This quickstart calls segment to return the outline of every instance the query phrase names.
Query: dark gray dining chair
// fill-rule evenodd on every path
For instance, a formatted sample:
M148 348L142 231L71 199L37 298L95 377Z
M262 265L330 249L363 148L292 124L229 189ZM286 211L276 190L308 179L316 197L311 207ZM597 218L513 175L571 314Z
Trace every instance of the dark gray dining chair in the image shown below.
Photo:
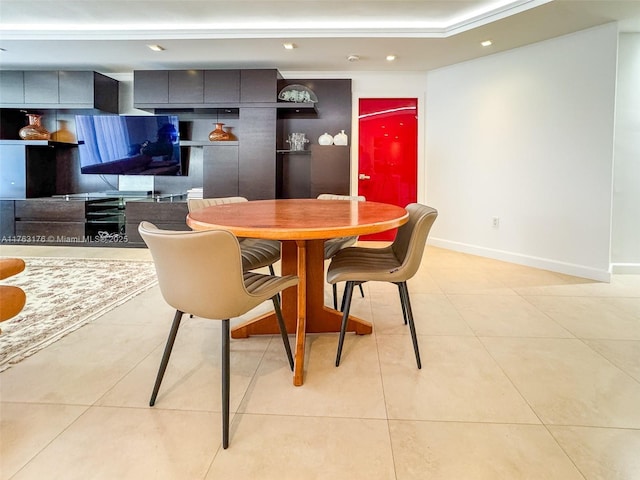
M241 250L243 268L245 271L254 270L264 267L268 267L271 275L275 275L273 264L280 260L281 252L281 245L279 241L273 240L246 238L238 238ZM187 203L189 212L201 209L210 206L249 201L244 197L219 197L217 198L195 199L188 199Z
M324 259L329 260L339 251L355 244L358 240L358 236L350 236L346 237L339 237L325 240L324 247ZM365 196L355 196L332 194L320 194L316 199L325 200L349 200L366 201ZM332 286L333 301L334 309L337 309L337 286L334 282ZM362 286L359 285L361 295L364 299L364 292Z
M229 444L230 341L229 320L244 314L265 301L272 299L289 366L293 370L293 358L279 302L279 292L297 284L299 277L292 275L280 277L243 271L239 243L237 239L231 232L223 230L193 231L172 231L162 230L148 222L142 222L138 229L152 255L162 295L167 303L176 310L173 322L164 351L150 401L150 406L154 406L183 315L186 311L198 317L222 321L222 443L225 450Z
M405 206L409 216L408 222L399 227L392 245L382 248L349 247L338 252L333 258L328 268L327 279L329 283L346 282L345 292L342 305L343 315L335 365L339 366L349 314L354 285L358 285L368 281L392 282L398 286L404 321L409 326L417 364L420 370L421 364L418 343L407 283L415 274L420 266L428 235L438 213L434 208L416 203Z

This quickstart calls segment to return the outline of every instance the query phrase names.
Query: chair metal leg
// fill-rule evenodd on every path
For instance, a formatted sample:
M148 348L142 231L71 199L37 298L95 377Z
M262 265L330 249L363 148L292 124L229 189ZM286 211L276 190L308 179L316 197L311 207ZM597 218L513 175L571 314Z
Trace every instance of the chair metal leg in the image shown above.
M222 441L223 449L227 449L229 444L229 420L230 376L230 332L229 319L222 320L222 430Z
M291 348L288 337L286 328L282 314L280 306L279 296L275 295L272 299L278 323L279 328L289 363L292 372L294 368L294 362Z
M342 320L338 346L336 357L335 366L338 367L340 363L341 354L348 321L350 307L352 298L354 283L356 283L352 281L348 281L346 284L345 290L343 298L343 318Z
M346 302L346 283L345 285L345 290L344 290L341 302L340 311L344 311Z
M403 290L401 284L402 283L395 283L398 287L401 303L403 316L404 324L407 325L407 313L404 300L403 299Z
M416 331L410 301L408 289L406 282L402 282L398 284L400 288L400 297L403 304L403 309L406 310L406 318L407 318L411 334L413 345L415 355L418 369L421 369L421 362Z
M167 342L165 346L164 352L156 379L149 405L154 406L159 389L169 360L180 323L182 318L183 312L176 310L174 318Z
M273 266L273 264L269 264L271 265L268 265L269 271L271 276L275 276L275 272ZM280 293L277 294L278 298L279 300L280 298Z
M363 282L359 283L356 284L358 285L362 298L364 298L364 294L362 284ZM340 311L343 311L345 306L345 297L343 293L343 295ZM334 285L334 307L335 309L336 301L336 284L332 284ZM345 292L346 294L346 289Z
M333 300L333 304L334 310L337 310L337 285L335 282L333 285L332 283Z

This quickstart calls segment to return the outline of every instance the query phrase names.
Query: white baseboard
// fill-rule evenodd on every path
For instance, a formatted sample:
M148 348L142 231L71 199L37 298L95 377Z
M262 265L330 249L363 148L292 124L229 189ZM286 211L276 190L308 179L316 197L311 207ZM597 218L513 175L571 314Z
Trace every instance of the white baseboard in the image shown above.
M640 263L612 263L611 266L612 273L617 274L640 274Z
M611 282L611 274L609 271L596 269L590 267L562 262L538 257L534 257L515 253L482 247L431 237L430 236L428 243L433 246L494 259L551 271L568 275L600 281L605 282Z

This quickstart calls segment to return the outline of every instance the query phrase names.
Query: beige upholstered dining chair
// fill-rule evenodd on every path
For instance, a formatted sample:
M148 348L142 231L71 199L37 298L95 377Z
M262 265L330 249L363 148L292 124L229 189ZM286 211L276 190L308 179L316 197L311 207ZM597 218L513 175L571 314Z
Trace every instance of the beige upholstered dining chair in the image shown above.
M414 276L420 266L428 235L437 215L437 211L431 207L415 203L406 206L409 216L409 221L400 227L392 244L383 248L349 247L338 252L333 258L328 268L327 279L329 283L346 282L345 293L343 301L343 316L335 364L339 366L344 340L354 285L370 281L392 282L398 286L404 321L409 327L418 369L421 365L418 343L408 290L406 281Z
M324 244L324 259L327 260L331 259L338 251L353 245L357 242L359 236L349 236L347 237L340 237L326 240ZM316 199L325 200L351 200L364 201L366 200L365 196L355 196L332 194L320 194ZM337 288L336 283L332 284L333 301L334 309L337 309ZM364 292L361 285L359 285L361 296L364 297Z
M246 271L258 269L264 267L268 267L271 275L275 275L273 265L280 259L281 245L279 241L275 240L270 240L246 238L237 238L240 244L241 250L243 269ZM188 199L187 204L190 212L210 206L249 201L244 197L221 197L217 198L195 199Z
M149 222L142 222L139 226L139 232L150 250L155 266L161 292L166 302L176 311L150 400L150 406L154 406L183 314L188 312L198 317L222 321L222 447L227 449L229 442L230 339L229 319L240 316L268 299L272 300L290 368L293 370L293 357L280 307L278 293L298 283L298 277L292 275L280 277L243 271L239 244L237 238L230 232L223 230L195 231L169 231L159 229Z

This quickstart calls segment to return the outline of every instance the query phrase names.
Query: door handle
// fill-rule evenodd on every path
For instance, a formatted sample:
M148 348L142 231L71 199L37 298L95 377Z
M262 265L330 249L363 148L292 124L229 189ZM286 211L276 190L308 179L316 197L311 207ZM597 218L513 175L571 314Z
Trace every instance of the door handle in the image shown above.
M361 180L369 180L371 177L368 175L361 173L358 175L358 179Z

